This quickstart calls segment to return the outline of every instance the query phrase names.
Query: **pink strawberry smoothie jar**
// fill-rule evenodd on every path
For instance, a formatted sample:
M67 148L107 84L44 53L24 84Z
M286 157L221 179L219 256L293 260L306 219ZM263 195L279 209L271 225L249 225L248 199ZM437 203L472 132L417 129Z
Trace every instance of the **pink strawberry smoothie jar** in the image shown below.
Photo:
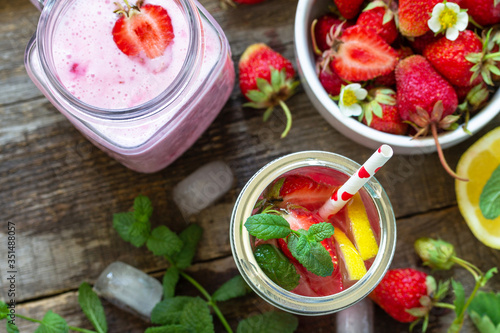
M372 200L378 213L380 228L380 237L379 250L371 266L365 275L353 285L340 292L328 296L314 297L299 295L286 290L275 284L259 267L253 253L254 241L244 226L245 221L253 214L255 205L266 187L283 174L299 169L307 174L307 167L327 167L346 175L346 179L357 171L360 165L349 159L337 154L320 151L304 151L287 155L277 159L264 166L250 179L242 190L235 204L231 218L230 231L230 239L232 252L237 266L241 274L250 287L267 302L281 309L295 314L312 316L329 314L340 311L356 303L366 297L377 285L384 276L390 265L394 254L396 243L396 222L392 207L387 195L379 182L374 178L370 179L364 188Z
M170 164L192 145L216 117L229 97L234 85L235 74L228 41L220 27L210 14L195 0L148 0L144 2L162 6L168 10L176 36L165 52L165 58L149 60L138 59L131 60L117 48L113 41L111 24L118 18L113 12L113 1L109 0L30 0L42 11L36 32L28 44L25 55L25 65L29 76L51 103L86 137L97 146L128 168L140 172L149 173L159 171ZM102 15L108 15L104 24L100 25ZM78 31L78 25L85 27Z

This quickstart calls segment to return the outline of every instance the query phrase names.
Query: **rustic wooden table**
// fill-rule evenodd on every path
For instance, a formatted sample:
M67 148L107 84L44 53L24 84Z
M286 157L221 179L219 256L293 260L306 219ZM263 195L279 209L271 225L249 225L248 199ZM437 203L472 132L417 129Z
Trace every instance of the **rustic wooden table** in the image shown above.
M317 113L302 90L290 101L295 124L286 140L278 138L283 126L277 115L263 126L261 119L262 112L242 108L243 100L237 87L216 120L197 142L185 154L169 167L155 174L138 174L127 169L88 142L47 100L28 78L23 63L24 48L36 28L39 12L26 0L0 0L0 210L2 219L0 233L0 297L7 300L6 263L6 244L7 220L17 225L17 260L18 270L17 291L17 312L40 319L49 308L66 318L71 325L91 328L77 304L77 288L82 281L93 283L101 271L111 262L119 260L134 266L160 279L166 267L166 262L153 257L146 249L136 249L121 240L111 226L112 213L128 210L134 197L140 193L150 197L154 205L153 225L164 224L179 232L185 225L172 199L173 186L203 164L215 160L224 160L231 166L237 177L236 184L229 193L198 217L197 221L205 230L192 272L212 292L224 281L237 274L230 250L228 231L230 215L235 199L247 180L264 164L281 155L308 149L333 151L362 163L370 154L371 150L354 143L337 132ZM440 237L455 244L459 255L485 270L500 263L500 253L485 246L476 240L467 227L457 208L453 180L443 171L436 154L411 156L395 156L378 176L392 201L398 223L398 244L392 267L422 267L413 250L413 241L422 236ZM293 60L293 25L296 1L286 0L270 0L252 7L244 6L224 11L219 6L218 0L201 0L203 4L221 25L230 41L235 63L247 45L256 42L265 42ZM272 308L255 294L220 305L234 329L244 317ZM111 332L141 332L149 325L104 302ZM335 315L319 317L301 317L299 332L331 332L335 330ZM483 134L500 124L500 115L480 133L467 141L444 152L454 168L460 155ZM376 332L407 332L408 325L398 324L377 307L375 313ZM453 318L450 312L432 311L429 332L444 332ZM461 269L453 269L447 276L452 275L466 285L466 291L470 293L473 282L468 273ZM36 326L26 321L19 321L21 332L33 332ZM487 289L500 290L500 277L495 277ZM472 323L468 319L462 332L475 332ZM181 282L180 293L192 293L190 286ZM218 331L223 331L220 323L214 318Z

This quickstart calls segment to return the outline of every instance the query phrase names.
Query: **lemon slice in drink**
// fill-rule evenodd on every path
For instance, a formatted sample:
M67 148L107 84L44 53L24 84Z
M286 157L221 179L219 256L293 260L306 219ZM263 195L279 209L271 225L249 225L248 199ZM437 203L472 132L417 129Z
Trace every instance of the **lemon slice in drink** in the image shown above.
M352 238L363 260L367 260L374 257L378 251L378 246L372 229L360 194L356 193L347 209L350 225L349 224L350 233L352 233Z
M336 228L334 233L334 237L341 255L341 259L343 259L349 280L360 280L367 272L365 267L364 262L359 253L354 246L347 236L343 232Z
M465 176L469 178L469 182L456 181L455 187L458 205L461 213L475 237L484 244L495 249L500 249L500 216L494 219L488 219L484 217L479 206L479 199L485 185L490 178L493 172L500 164L500 127L497 127L475 142L461 157L457 166L457 173Z

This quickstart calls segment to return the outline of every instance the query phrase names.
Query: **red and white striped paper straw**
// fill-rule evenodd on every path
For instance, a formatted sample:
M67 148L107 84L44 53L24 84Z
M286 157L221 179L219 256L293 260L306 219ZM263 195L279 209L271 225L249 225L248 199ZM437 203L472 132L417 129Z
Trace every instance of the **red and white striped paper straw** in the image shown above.
M393 155L393 149L388 145L384 144L378 148L378 149L340 188L335 191L331 197L319 210L319 215L326 221L330 219L332 215L336 214L341 209L342 209L352 196L357 193L360 189Z

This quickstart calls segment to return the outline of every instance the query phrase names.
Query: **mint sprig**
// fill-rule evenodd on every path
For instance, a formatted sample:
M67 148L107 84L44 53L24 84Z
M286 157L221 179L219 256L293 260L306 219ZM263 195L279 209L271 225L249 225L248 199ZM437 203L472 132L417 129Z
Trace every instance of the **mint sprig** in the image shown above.
M113 214L113 225L122 238L135 246L147 245L148 249L156 255L161 256L170 264L163 278L163 285L164 299L154 307L151 317L151 322L160 326L148 328L144 333L214 333L214 327L210 309L215 313L228 333L234 333L216 303L248 294L250 289L240 275L228 281L211 295L203 286L191 276L184 271L191 266L199 242L202 236L202 228L194 224L190 225L178 235L166 226L157 227L151 232L149 219L153 210L149 200L141 195L134 203L134 212ZM175 291L180 276L192 284L203 295L205 301L198 297L176 296ZM148 233L141 234L141 239L134 237L134 231L140 225L140 229Z
M479 206L484 217L491 220L496 219L500 214L500 166L498 166L492 174L483 189L480 196L479 201Z
M300 278L300 276L296 271L295 266L285 257L281 251L274 246L269 244L258 245L254 252L255 258L259 266L270 279L285 290L292 290L298 286Z
M87 317L97 331L89 330L82 328L71 326L70 327L64 318L50 310L45 315L42 320L39 320L16 313L16 319L23 319L40 325L36 328L35 333L65 333L72 331L87 333L107 333L107 323L102 305L98 297L88 284L84 282L80 285L78 299L80 306ZM15 324L10 321L8 306L4 302L0 301L0 321L6 319L6 333L19 333L19 330Z
M263 240L286 238L288 248L293 257L297 259L306 269L312 273L323 277L332 275L334 269L332 260L329 253L320 242L325 239L331 237L334 233L334 228L332 224L325 222L314 224L307 230L301 229L297 230L292 230L287 220L280 215L262 213L250 216L245 223L245 226L251 235ZM280 280L276 276L274 279ZM283 256L284 260L288 260ZM268 211L274 213L275 211Z

